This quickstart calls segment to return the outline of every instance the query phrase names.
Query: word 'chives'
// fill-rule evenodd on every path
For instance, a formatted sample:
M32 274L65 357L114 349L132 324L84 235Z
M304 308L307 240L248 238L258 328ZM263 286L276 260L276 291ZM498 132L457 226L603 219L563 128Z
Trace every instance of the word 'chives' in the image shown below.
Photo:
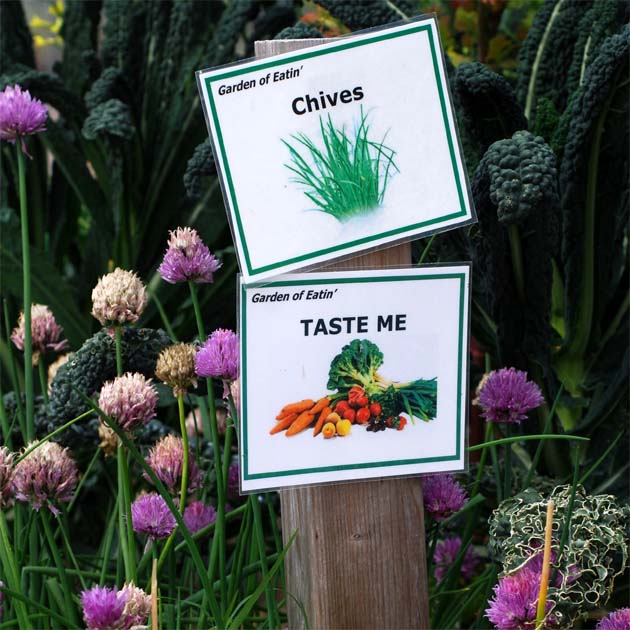
M39 445L15 466L12 481L13 491L17 500L28 503L37 511L45 505L55 516L60 513L58 504L71 502L79 477L78 469L74 460L70 455L67 449L62 447L57 443L48 441ZM26 446L26 451L38 443L33 442Z
M535 383L527 380L527 374L514 368L504 368L497 371L493 371L486 375L479 388L478 398L475 402L482 408L482 415L491 422L519 423L526 418L529 411L541 405L544 401L541 391Z
M117 268L114 271L101 277L92 292L92 299L93 305L92 314L103 326L110 327L118 324L133 323L137 322L147 303L148 299L145 287L139 278L133 272Z
M461 538L456 536L444 539L437 544L433 557L435 568L435 578L438 583L442 581L446 575L449 569L454 562L461 548ZM474 574L479 561L472 546L468 546L463 558L460 569L460 574L464 579L469 580Z
M455 479L453 475L447 474L439 474L422 477L423 498L425 510L437 521L444 520L461 509L468 501L467 495L464 489Z
M217 515L216 510L211 506L203 504L201 501L193 501L184 509L183 519L189 531L193 534L208 526L216 521Z
M81 593L81 602L83 610L83 617L88 630L106 630L119 629L124 630L136 627L144 627L151 612L151 598L143 590L133 584L125 585L120 591L113 588L96 586Z
M24 136L36 134L45 130L45 125L48 115L47 109L39 99L32 98L28 90L23 90L19 85L11 86L6 85L4 92L0 92L0 138L13 144L20 139L22 153L28 155L24 141Z
M126 431L130 431L141 425L147 424L155 415L155 409L158 397L155 389L143 375L138 373L127 373L104 384L99 394L98 405L102 411Z
M204 243L195 229L187 227L183 228L178 227L175 231L171 231L167 249L162 262L158 268L158 272L165 281L172 284L189 281L196 283L213 283L213 275L221 266L221 262L217 260Z
M64 329L57 324L53 314L47 306L39 304L31 304L31 329L33 354L32 355L32 363L34 366L38 364L40 356L44 356L48 352L60 352L68 349L68 341L59 339ZM11 339L15 346L20 350L24 350L24 332L25 321L24 312L22 311L19 316L17 325L12 332Z
M161 495L153 492L141 495L131 504L131 509L133 530L137 533L142 533L146 534L153 539L160 539L167 538L174 530L176 526L176 521L168 506Z
M224 329L216 329L197 353L195 359L196 372L198 376L221 378L224 383L224 399L229 395L229 384L237 379L239 374L239 336L232 331Z
M146 462L172 495L180 494L184 452L183 438L170 434L160 439L150 450ZM195 463L194 458L189 457L187 489L190 493L200 487L202 479L202 473ZM150 481L150 477L144 472L145 478Z

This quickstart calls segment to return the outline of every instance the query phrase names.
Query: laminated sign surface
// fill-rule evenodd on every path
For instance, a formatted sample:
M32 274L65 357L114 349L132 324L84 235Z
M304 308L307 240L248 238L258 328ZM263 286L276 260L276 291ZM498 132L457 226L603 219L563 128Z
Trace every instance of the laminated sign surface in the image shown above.
M269 283L240 284L241 375L240 424L241 489L245 492L267 488L463 469L465 464L470 265L427 266L423 268L287 274Z
M433 18L424 18L274 57L196 73L243 277L246 283L342 256L475 221L455 125L436 22Z

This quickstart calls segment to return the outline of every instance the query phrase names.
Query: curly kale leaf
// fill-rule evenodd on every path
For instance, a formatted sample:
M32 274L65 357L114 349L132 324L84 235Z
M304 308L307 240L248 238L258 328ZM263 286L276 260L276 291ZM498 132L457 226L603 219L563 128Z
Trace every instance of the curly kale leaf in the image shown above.
M99 136L103 136L113 139L120 139L125 140L130 138L133 134L135 130L132 120L131 113L128 106L118 99L110 99L94 108L84 123L82 131L83 135L86 139L93 140Z
M98 392L105 381L113 379L116 375L115 346L114 341L106 330L101 330L83 344L57 372L51 384L48 412L48 432L52 431L71 419L76 417L89 409L81 394L90 397ZM172 342L163 330L125 328L123 335L123 371L139 372L148 377L153 377L158 354ZM88 420L76 423L63 432L61 441L69 446L83 440Z
M315 28L303 22L299 21L293 26L287 27L281 30L273 39L305 39L322 38L323 36L321 32Z
M318 0L318 4L328 11L334 17L340 21L351 30L356 30L370 28L401 20L417 13L418 8L413 2L406 0L387 1L383 0Z
M196 147L191 158L189 159L183 180L187 195L189 199L196 200L200 198L202 193L202 178L216 174L216 167L210 141L207 139Z
M527 368L527 357L531 357L543 365L548 365L551 330L549 320L551 288L552 256L556 246L559 206L554 154L542 139L526 131L518 131L511 139L499 141L491 146L481 161L473 179L472 189L479 220L479 229L473 239L474 257L483 273L479 280L487 297L484 306L496 324L499 355L503 364Z
M517 100L513 89L505 79L480 63L461 63L457 69L455 76L454 85L460 117L460 122L465 126L467 134L477 143L478 160L492 143L500 139L509 138L517 131L527 128L527 121Z
M518 77L516 89L517 96L524 107L525 115L531 123L535 118L538 99L543 96L550 98L558 111L564 111L570 93L567 84L567 70L572 62L578 29L582 19L591 6L591 0L546 0L538 12L519 53Z
M337 390L344 392L357 385L362 386L368 395L374 392L380 391L376 383L376 372L383 362L383 355L377 345L366 339L362 340L355 339L342 348L341 353L336 356L331 363L327 388L331 390Z
M2 2L2 12L0 18L0 74L7 72L16 63L25 65L31 68L35 68L35 59L32 44L32 37L28 27L22 4L19 0L9 0Z
M123 100L127 91L124 81L124 77L122 72L119 68L109 67L104 70L97 80L93 82L89 90L84 97L85 102L89 110L93 110L100 105L114 98Z
M568 336L566 352L578 356L595 343L607 324L605 315L618 295L623 299L626 288L620 286L621 274L627 267L624 256L620 256L627 233L628 201L630 193L627 151L630 128L630 115L627 88L629 78L630 26L626 26L622 32L609 38L600 46L598 54L587 70L570 110L565 113L568 129L560 171L560 185L563 227L562 256Z

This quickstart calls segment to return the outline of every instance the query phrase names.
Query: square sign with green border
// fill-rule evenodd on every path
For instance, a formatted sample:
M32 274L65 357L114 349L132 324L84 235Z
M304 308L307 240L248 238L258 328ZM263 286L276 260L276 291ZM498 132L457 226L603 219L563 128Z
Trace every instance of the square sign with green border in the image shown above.
M464 469L466 461L467 382L469 331L470 265L464 264L364 271L320 272L284 275L269 283L240 283L241 380L240 405L240 454L241 488L244 493L271 488Z
M475 218L451 103L437 25L434 17L425 17L274 57L198 72L197 77L243 278L251 282L373 248L471 223Z

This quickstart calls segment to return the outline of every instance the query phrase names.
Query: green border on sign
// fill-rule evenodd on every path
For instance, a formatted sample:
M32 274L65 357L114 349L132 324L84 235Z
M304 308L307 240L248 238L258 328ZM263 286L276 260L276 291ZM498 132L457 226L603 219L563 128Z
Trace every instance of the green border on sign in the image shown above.
M243 480L251 480L336 471L398 466L423 463L442 462L458 460L461 456L462 410L461 405L463 381L463 347L466 321L464 317L466 286L466 273L455 273L366 277L304 280L291 280L241 285L241 340L242 418L242 442ZM455 454L446 456L400 460L329 466L250 474L248 468L249 440L247 421L247 339L246 330L247 290L261 287L270 288L293 286L342 284L434 280L459 279L459 315L456 429L455 438Z
M440 76L437 56L431 23L395 32L387 32L357 41L350 41L331 48L319 49L315 48L293 56L289 59L271 60L252 67L232 69L205 79L206 91L220 151L223 158L224 168L228 191L234 212L239 240L241 244L249 277L294 263L298 263L334 252L339 252L356 246L362 245L395 235L403 235L423 227L434 225L467 215L463 188L458 169L452 132L449 123L445 98ZM211 88L213 82L219 81L281 65L329 54L386 40L415 34L420 32L426 32L428 36L449 151L460 204L460 210L443 216L344 243L339 245L318 250L271 264L253 268L245 237L239 209L214 97Z

